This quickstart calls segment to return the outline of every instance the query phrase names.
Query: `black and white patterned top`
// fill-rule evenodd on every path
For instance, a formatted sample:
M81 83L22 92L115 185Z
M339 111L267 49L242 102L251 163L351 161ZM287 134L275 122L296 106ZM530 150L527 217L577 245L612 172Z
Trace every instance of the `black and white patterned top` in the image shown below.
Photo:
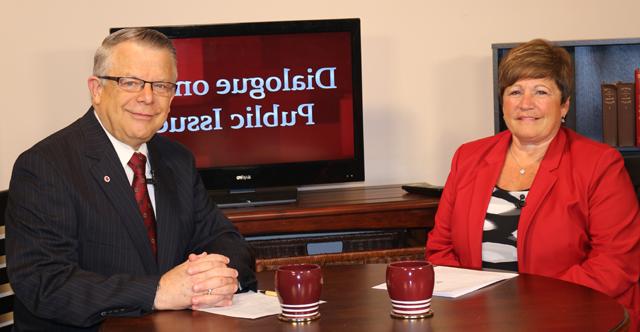
M518 271L517 252L517 230L521 209L524 205L528 190L511 192L495 187L490 200L483 227L482 258L482 267L487 268Z

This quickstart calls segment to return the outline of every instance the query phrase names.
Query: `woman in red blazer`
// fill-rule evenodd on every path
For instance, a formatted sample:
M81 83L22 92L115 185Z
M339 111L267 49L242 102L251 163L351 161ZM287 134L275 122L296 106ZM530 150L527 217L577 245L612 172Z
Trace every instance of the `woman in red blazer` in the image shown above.
M570 57L563 48L553 46L542 40L534 40L514 48L504 59L500 66L499 77L504 118L508 130L491 137L464 144L456 151L436 216L435 225L427 239L426 258L434 264L475 268L500 268L561 279L590 287L615 298L628 308L635 321L640 317L640 212L637 199L619 152L604 144L593 141L561 126L569 107L573 75Z

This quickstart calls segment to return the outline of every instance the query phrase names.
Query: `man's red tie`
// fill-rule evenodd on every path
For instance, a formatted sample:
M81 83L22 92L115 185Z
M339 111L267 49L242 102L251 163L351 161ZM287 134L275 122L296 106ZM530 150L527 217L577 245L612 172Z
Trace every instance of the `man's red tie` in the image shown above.
M134 174L132 184L132 188L134 191L135 197L146 228L150 243L154 256L157 256L156 231L156 225L153 208L149 196L147 188L145 172L146 166L146 157L141 153L135 152L128 163L128 166L133 170Z

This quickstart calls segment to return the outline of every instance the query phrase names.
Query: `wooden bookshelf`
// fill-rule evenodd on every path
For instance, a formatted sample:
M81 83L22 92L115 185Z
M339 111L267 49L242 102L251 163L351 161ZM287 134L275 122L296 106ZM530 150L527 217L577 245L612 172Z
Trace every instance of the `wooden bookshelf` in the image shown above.
M554 44L565 48L573 58L575 73L574 79L575 83L574 93L571 97L571 108L567 116L567 126L573 129L577 132L594 140L602 142L602 104L600 87L603 82L611 83L622 82L635 82L634 70L640 66L640 38L554 41ZM501 98L499 94L498 73L499 63L509 50L520 43L499 43L492 45L494 100L494 129L496 133L506 129L500 106ZM640 154L640 147L618 147L623 155L631 155Z

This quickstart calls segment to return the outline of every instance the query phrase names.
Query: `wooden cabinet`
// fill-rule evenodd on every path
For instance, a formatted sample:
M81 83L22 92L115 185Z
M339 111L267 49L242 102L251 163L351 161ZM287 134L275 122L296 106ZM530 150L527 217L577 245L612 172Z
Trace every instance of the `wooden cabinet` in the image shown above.
M290 204L245 208L222 209L224 213L237 227L244 236L298 234L301 238L308 234L323 232L333 232L387 230L408 230L424 236L433 226L438 199L404 192L399 185L378 186L300 191L297 203ZM336 253L310 256L261 258L258 251L258 269L271 268L277 265L292 262L315 262L323 264L337 263L370 262L397 258L401 259L424 256L424 237L421 243L412 243L408 246L401 245L391 248Z

